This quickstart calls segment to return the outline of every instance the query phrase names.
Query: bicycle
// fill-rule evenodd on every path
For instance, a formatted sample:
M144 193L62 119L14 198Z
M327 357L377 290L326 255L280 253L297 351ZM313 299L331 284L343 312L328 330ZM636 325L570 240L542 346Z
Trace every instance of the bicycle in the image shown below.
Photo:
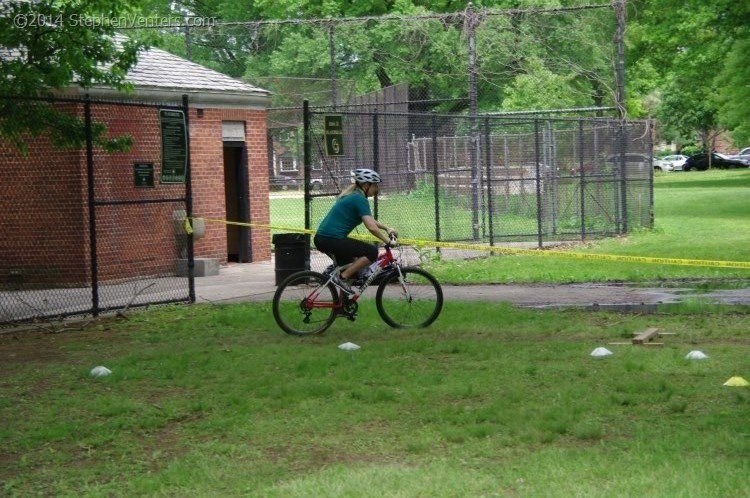
M359 299L367 288L376 281L378 285L375 300L377 310L381 318L392 328L427 327L437 319L442 309L443 301L442 288L435 277L422 268L402 265L401 250L393 254L398 241L392 236L390 243L384 245L385 250L378 258L376 268L366 278L355 281L351 294L333 281L349 264L338 266L336 261L323 273L312 271L297 272L280 283L273 297L273 315L278 325L288 334L301 336L321 334L330 327L336 318L344 317L354 322L357 316Z

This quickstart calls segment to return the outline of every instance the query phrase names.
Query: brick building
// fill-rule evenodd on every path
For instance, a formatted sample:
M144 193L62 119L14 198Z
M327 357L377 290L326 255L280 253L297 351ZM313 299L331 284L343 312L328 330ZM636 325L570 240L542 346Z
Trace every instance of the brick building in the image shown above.
M197 217L269 224L266 112L271 93L155 48L140 53L137 65L126 76L134 90L126 94L109 88L89 88L92 120L106 125L108 136L130 136L133 146L125 153L109 153L94 148L95 199L106 201L96 208L98 279L117 280L149 275L173 275L180 250L174 220L185 205L167 201L185 195L185 184L163 182L160 106L181 105L183 94L189 97L189 136L193 214ZM0 231L0 283L67 286L83 285L91 281L91 244L86 151L57 150L46 137L28 140L28 154L24 155L0 140L0 169L4 177L0 184ZM229 261L247 262L269 260L272 254L269 230L258 230L207 222L204 233L194 244L194 256L223 263ZM134 169L141 163L152 169L154 180L146 189L134 182ZM69 102L55 105L83 117L83 103ZM61 93L67 97L83 97L84 90L71 89Z

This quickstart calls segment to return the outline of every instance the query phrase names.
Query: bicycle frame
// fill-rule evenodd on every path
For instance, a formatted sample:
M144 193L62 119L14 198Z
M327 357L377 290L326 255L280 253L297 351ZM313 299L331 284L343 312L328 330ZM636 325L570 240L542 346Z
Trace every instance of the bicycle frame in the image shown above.
M378 257L378 268L370 274L362 285L358 288L353 289L353 293L350 295L344 290L334 284L340 290L340 295L348 299L350 303L356 303L360 297L375 278L384 271L391 265L395 267L401 277L400 265L396 264L398 259L393 254L390 244L384 246L385 252ZM325 284L317 289L306 298L306 305L310 308L331 308L338 310L344 307L344 300L340 299L338 303L320 302L316 301L322 289L333 283L333 276L337 274L350 265L348 264L334 268Z

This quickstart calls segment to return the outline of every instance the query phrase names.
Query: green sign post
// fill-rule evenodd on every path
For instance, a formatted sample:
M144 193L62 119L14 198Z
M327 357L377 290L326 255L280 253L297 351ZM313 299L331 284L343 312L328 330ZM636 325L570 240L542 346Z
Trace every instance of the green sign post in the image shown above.
M185 183L187 163L187 136L184 112L180 110L166 110L162 109L160 112L162 147L161 183Z
M344 156L343 129L343 121L341 115L324 115L324 131L325 139L326 155L331 156Z

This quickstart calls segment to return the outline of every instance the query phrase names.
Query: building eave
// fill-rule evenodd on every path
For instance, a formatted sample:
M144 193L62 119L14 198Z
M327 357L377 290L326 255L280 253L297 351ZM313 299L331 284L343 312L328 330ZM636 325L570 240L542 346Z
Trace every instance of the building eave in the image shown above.
M271 93L266 91L250 92L241 92L228 90L214 91L202 89L149 87L135 86L130 92L126 92L107 87L77 88L71 88L60 93L82 95L88 94L95 99L120 100L135 100L152 103L175 104L181 104L183 95L187 95L190 107L209 108L230 108L264 110L270 106L271 100Z

